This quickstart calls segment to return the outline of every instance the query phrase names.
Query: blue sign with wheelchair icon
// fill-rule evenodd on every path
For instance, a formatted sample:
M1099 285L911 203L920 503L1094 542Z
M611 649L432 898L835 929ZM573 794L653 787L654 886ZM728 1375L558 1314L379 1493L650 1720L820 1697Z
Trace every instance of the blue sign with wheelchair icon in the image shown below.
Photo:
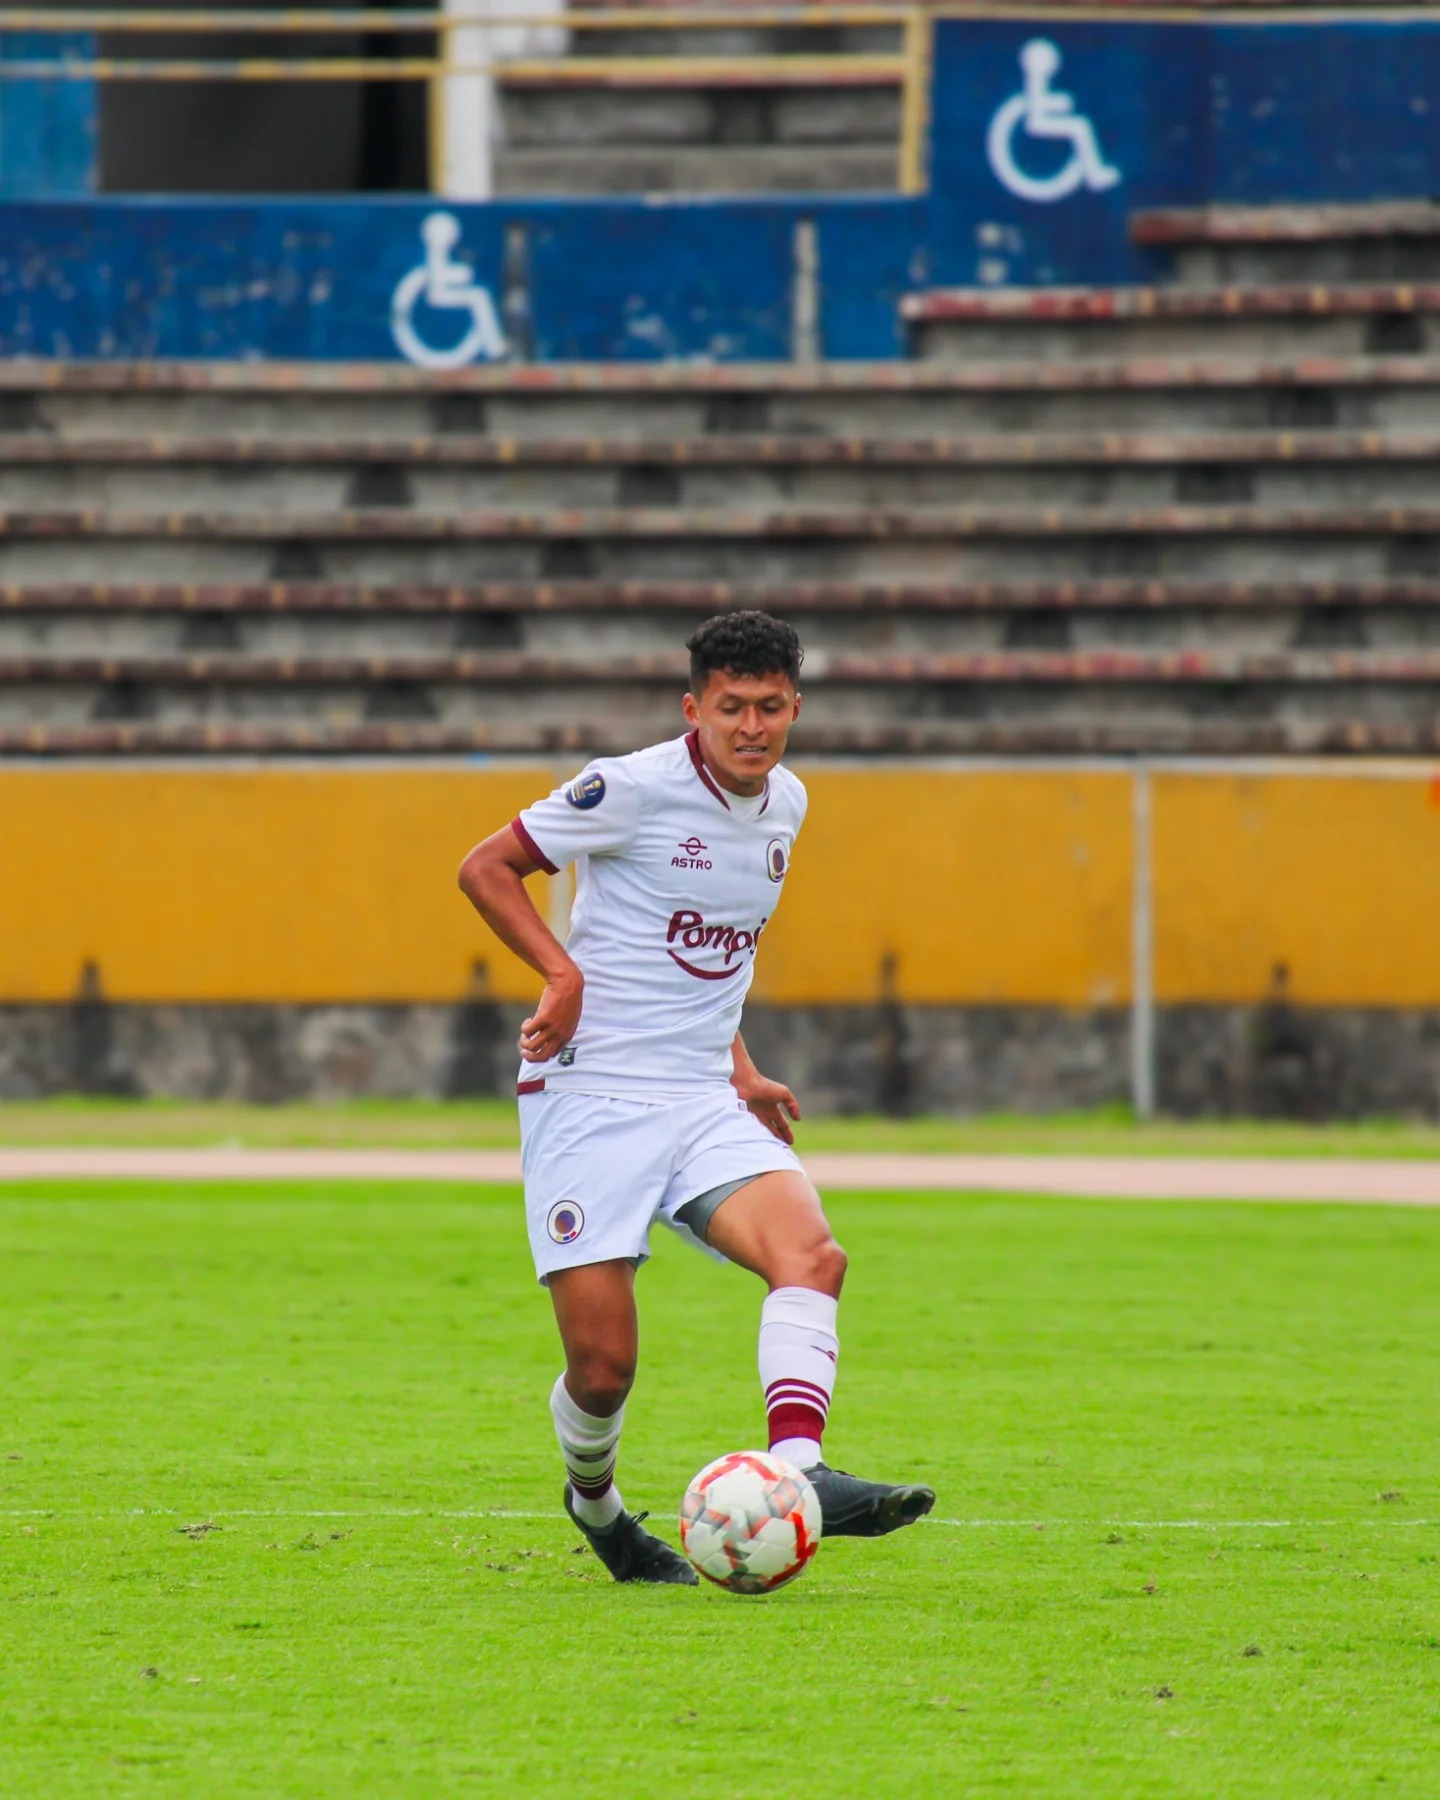
M968 285L1144 280L1153 274L1153 260L1129 243L1128 214L1147 205L1175 205L1202 198L1206 56L1203 26L1067 19L943 19L936 22L929 237L935 282Z

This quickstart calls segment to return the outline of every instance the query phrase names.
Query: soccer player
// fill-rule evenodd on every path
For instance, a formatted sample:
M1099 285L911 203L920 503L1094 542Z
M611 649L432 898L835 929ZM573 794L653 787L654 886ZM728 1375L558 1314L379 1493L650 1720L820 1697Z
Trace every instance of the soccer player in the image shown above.
M619 758L600 758L468 854L459 885L495 934L545 980L541 1000L521 1030L519 1100L527 1222L538 1278L549 1290L566 1358L550 1402L567 1476L565 1508L616 1580L695 1584L689 1563L627 1512L614 1481L618 1446L638 1353L634 1279L657 1219L693 1243L758 1275L768 1290L760 1312L759 1359L771 1450L806 1471L819 1496L826 1535L878 1536L914 1522L934 1505L929 1487L864 1481L826 1466L821 1445L838 1368L837 1306L847 1262L791 1144L800 1109L790 1089L758 1072L740 1036L740 1017L763 933L777 906L808 800L801 782L780 763L799 708L800 643L792 627L758 611L714 617L690 637L690 688L682 703L689 734ZM538 914L523 884L531 874L576 864L577 888L568 942L562 946Z

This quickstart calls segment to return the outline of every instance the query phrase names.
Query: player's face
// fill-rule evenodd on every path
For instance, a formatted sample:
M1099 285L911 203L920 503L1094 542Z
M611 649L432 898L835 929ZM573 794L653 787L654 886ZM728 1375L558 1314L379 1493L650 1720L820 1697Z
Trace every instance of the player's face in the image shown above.
M723 787L743 796L761 793L767 775L784 754L789 730L800 711L800 695L787 675L740 676L713 670L699 694L687 693L684 699L685 718L699 730L700 748L706 762Z

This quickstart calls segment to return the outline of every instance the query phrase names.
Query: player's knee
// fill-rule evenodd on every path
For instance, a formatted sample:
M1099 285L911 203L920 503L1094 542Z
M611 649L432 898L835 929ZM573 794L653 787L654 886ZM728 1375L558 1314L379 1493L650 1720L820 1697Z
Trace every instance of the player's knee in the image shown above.
M585 1411L597 1417L609 1417L619 1410L633 1385L634 1362L603 1349L587 1349L571 1356L567 1367L567 1385L578 1405Z
M819 1291L838 1296L842 1288L849 1260L842 1247L832 1238L826 1238L814 1251L814 1278L810 1284Z
M773 1285L798 1286L838 1297L841 1291L847 1266L846 1254L836 1241L827 1235L811 1244L796 1248L785 1260Z

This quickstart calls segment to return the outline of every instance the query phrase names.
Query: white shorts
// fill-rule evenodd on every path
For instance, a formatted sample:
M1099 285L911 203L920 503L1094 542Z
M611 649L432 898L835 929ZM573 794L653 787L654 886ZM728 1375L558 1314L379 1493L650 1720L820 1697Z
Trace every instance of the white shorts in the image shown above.
M731 1089L691 1099L658 1103L551 1090L522 1096L519 1102L527 1225L537 1274L542 1283L556 1270L622 1258L641 1263L649 1256L649 1230L657 1218L702 1250L708 1247L674 1215L687 1203L717 1187L776 1171L801 1171L800 1160L756 1119Z

